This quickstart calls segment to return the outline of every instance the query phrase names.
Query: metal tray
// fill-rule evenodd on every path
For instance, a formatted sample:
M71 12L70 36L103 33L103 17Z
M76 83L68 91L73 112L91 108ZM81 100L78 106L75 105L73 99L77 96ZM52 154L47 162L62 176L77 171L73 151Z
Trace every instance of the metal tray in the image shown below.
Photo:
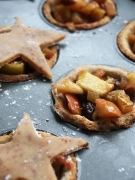
M57 135L61 135L73 137L80 137L86 139L89 143L89 149L80 151L77 155L79 160L78 176L78 180L84 180L88 179L93 180L135 180L135 123L131 128L117 131L107 132L92 132L80 129L63 122L56 114L53 110L53 103L50 88L51 83L54 82L69 71L81 65L88 64L103 64L121 67L131 71L135 71L135 64L122 55L118 49L116 43L116 35L127 21L135 19L135 2L130 0L116 0L118 11L118 16L114 18L111 22L99 28L85 31L82 30L71 33L64 29L52 25L45 20L41 12L43 1L37 0L0 0L0 26L14 24L15 18L13 17L20 16L26 25L40 29L53 30L64 32L67 36L60 44L60 52L58 61L52 70L53 76L52 82L38 78L30 81L19 83L1 83L0 86L0 134L7 130L16 129L15 128L25 112L28 112L34 122L36 128L39 129L51 132Z

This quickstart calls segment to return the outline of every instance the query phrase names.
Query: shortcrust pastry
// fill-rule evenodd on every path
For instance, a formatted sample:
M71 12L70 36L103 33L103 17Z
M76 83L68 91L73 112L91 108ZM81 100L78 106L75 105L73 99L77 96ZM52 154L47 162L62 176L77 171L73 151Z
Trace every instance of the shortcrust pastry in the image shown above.
M41 179L44 180L48 179L55 180L77 180L77 173L76 158L72 153L80 149L85 148L89 145L85 140L78 138L62 137L58 137L46 132L36 131L30 118L28 114L25 114L15 131L9 134L1 136L0 137L0 180L7 179L18 179L37 180Z
M21 19L17 17L14 25L13 26L5 27L1 27L0 30L0 45L1 43L0 50L0 81L9 82L23 81L34 78L36 76L40 74L41 74L47 78L50 79L52 78L52 74L51 69L55 63L57 59L57 52L58 54L57 46L53 45L65 38L65 35L59 32L57 32L41 30L36 29L25 26Z
M52 83L52 92L54 99L54 111L65 121L82 128L95 131L107 131L116 130L124 128L129 128L135 120L135 104L134 106L135 98L135 72L130 72L126 70L116 67L105 66L99 65L84 65L86 66L81 66L75 69L67 75L56 82Z
M45 17L48 21L60 27L67 28L68 30L73 32L77 29L84 29L84 30L88 29L92 29L103 25L111 21L111 19L117 15L117 11L115 2L112 0L94 0L90 1L82 0L46 0L43 6L42 10Z
M117 43L120 50L125 56L131 60L135 61L135 21L131 21L127 23L118 34L117 37Z

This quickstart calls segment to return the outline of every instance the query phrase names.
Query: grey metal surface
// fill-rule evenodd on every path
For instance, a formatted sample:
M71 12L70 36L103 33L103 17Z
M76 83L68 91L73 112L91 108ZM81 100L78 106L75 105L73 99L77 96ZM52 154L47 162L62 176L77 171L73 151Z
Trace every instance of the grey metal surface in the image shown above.
M119 31L127 21L135 19L135 2L130 0L116 0L118 11L118 16L116 17L108 24L96 29L84 31L76 31L75 33L71 33L64 29L59 28L47 22L43 17L41 12L41 8L43 1L37 0L33 1L25 0L14 0L10 1L6 0L0 0L0 26L7 25L12 25L14 22L14 17L20 16L26 25L40 29L53 30L64 32L67 35L65 40L60 43L60 52L58 61L52 70L53 76L52 82L45 79L37 79L21 83L0 83L0 133L15 128L25 112L28 112L34 122L36 128L51 132L57 135L67 135L71 137L80 137L86 139L89 143L89 149L81 151L77 154L79 162L79 180L135 180L135 123L130 129L110 132L92 132L79 129L61 121L59 117L53 112L53 103L50 88L51 83L54 82L69 71L81 65L88 64L103 64L117 66L130 70L135 70L135 64L123 56L119 51L116 44L116 36Z

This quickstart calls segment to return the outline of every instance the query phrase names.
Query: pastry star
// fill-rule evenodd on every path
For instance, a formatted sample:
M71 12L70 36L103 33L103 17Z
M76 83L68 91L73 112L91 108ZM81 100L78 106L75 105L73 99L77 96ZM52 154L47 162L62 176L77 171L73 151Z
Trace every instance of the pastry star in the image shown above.
M34 127L32 122L28 114L26 113L18 125L18 126L14 133L13 132L12 140L4 144L0 144L0 180L6 179L10 179L14 180L19 178L31 180L35 179L38 180L57 180L56 176L53 169L51 165L51 161L57 156L64 154L68 154L77 150L83 147L87 147L88 143L85 140L77 138L61 137L51 136L41 137L37 132Z
M14 25L12 26L11 31L3 33L0 33L0 67L12 61L18 57L20 57L25 61L29 63L32 67L49 79L53 78L52 77L52 74L49 66L42 52L40 47L45 46L49 46L54 44L65 38L65 35L61 33L57 32L41 30L36 29L25 26L24 24L19 17L16 17L16 21Z

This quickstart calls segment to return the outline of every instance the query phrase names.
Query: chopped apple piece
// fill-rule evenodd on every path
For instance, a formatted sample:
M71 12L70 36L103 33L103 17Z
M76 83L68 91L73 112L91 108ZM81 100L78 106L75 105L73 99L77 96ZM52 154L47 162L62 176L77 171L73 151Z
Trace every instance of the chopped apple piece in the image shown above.
M83 70L79 73L78 77L78 81L77 79L76 84L80 86L83 89L87 91L94 91L92 92L96 91L94 92L100 95L98 96L102 96L106 94L111 91L114 87L114 85L112 84L110 84L103 80L93 75L87 71Z
M105 99L114 103L116 103L116 95L119 91L120 90L117 90L109 92L104 98L105 98Z
M118 87L120 88L118 89L122 89L125 90L126 86L127 88L128 81L126 77L122 76L120 80L120 83Z
M91 102L95 103L95 100L100 98L99 94L97 92L93 91L91 91L89 90L87 94L87 100L91 101Z
M128 84L126 88L127 89L133 87L135 90L135 72L131 72L127 74Z
M66 26L70 32L74 32L76 28L75 27L74 22L69 22L65 23Z
M115 5L112 1L113 0L106 0L104 5L105 7L106 12L108 16L112 17L117 15L117 11Z
M75 83L71 81L68 79L64 79L61 83L57 84L57 92L59 93L63 93L66 94L64 93L78 94L83 94L83 89Z
M24 74L25 72L25 64L23 62L15 61L14 62L8 63L1 67L0 68L0 73L5 74L11 75L15 75Z
M133 110L133 105L134 105L132 101L131 101L129 96L126 94L124 90L117 90L110 92L105 96L105 100L106 98L107 100L112 102L116 104L117 104L117 105L123 114L127 113Z
M134 103L130 100L130 97L126 94L124 90L119 90L117 94L116 95L116 102L119 108L123 114L127 113L133 110Z
M100 77L98 78L102 79L106 72L104 71L106 70L98 69L100 70L96 70L93 74L95 76Z
M80 24L84 22L84 21L79 13L73 12L72 15L72 19L73 23L78 24Z
M122 114L118 107L113 103L109 101L102 99L96 99L95 104L96 102L96 106L95 111L97 117L98 115L98 118L102 118L106 119L111 118L118 118L122 116Z

